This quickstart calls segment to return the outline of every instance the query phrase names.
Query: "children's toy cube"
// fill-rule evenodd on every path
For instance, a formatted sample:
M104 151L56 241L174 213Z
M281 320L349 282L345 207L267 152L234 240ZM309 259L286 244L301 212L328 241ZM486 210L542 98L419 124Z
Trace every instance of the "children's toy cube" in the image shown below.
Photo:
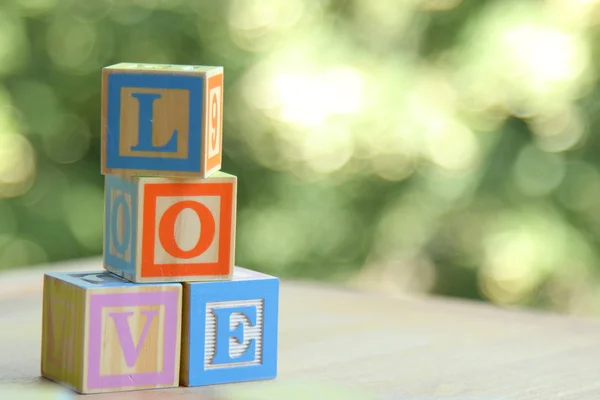
M206 179L181 179L136 177L122 178L107 174L105 182L105 218L104 263L106 269L133 282L200 281L230 279L234 266L237 177L219 171Z
M44 278L41 372L43 376L72 388L81 393L93 393L179 386L182 285L177 283L139 285L128 282L106 271L82 273L58 273L46 274Z
M135 175L148 175L205 178L220 169L222 144L223 67L163 65L122 63L103 68L102 95L102 152L101 161L103 174Z
M232 281L184 283L183 334L182 340L181 383L187 386L199 386L275 378L277 373L278 310L279 296L279 280L274 277L235 266Z

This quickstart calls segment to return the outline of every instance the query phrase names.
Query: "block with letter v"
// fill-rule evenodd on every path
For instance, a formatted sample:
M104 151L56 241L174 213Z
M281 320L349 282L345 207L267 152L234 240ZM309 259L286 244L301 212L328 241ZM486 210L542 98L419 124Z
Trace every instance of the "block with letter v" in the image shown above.
M179 376L182 286L176 283L137 285L104 271L72 274L66 273L46 274L44 281L44 301L42 359L42 375L48 378L66 385L81 393L94 393L178 386Z

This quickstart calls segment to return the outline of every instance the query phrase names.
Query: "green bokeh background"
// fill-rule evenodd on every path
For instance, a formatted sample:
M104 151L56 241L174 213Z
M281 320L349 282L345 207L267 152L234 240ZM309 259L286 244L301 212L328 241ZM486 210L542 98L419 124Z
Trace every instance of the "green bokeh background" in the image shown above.
M600 315L600 170L598 134L600 101L598 89L600 2L593 0L242 0L220 1L178 0L4 0L0 8L0 270L102 254L103 178L100 173L100 68L120 62L222 65L225 69L224 148L223 170L239 177L237 264L281 276L322 280L399 295L405 292L426 292L591 315Z

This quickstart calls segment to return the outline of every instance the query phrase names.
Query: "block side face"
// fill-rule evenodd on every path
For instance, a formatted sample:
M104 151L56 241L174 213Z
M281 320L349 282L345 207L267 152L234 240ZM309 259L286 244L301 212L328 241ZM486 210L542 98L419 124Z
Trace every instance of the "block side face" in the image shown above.
M262 376L266 379L271 379L277 376L278 358L279 306L279 279L276 278L265 281L265 289L268 294L270 301L265 301L265 305L264 316L265 314L263 340L264 342L262 363L264 367L264 371L262 371Z
M42 346L41 365L41 374L46 377L80 392L82 391L83 359L83 341L85 302L83 289L71 283L45 274L43 288Z
M108 101L108 75L109 71L104 68L102 72L101 93L101 174L108 174L106 163L107 159L107 125Z
M90 314L89 309L91 292L92 293L95 291L92 289L85 289L84 292L85 305L84 312L84 323L83 356L82 382L81 386L82 388L81 393L85 394L89 393L88 384L89 358L89 349L90 327Z
M221 168L222 158L223 126L223 110L224 88L224 77L222 71L215 71L211 73L207 79L207 86L206 84L203 118L204 135L203 136L203 149L202 158L203 170L206 176L210 176Z
M112 271L120 271L119 276L129 276L134 275L137 262L138 222L138 209L139 205L138 190L138 181L130 180L111 175L106 175L105 182L104 241L103 254L105 267Z
M190 283L190 320L189 331L190 339L188 386L199 386L275 378L277 371L277 336L279 287L277 278L262 280L252 279L226 282L202 283Z
M150 171L170 174L181 172L201 174L202 129L203 91L206 79L200 75L176 75L161 73L124 73L120 70L108 70L107 76L106 157L106 170L122 170L131 172Z
M87 360L86 351L86 340L87 328L88 326L86 317L87 305L87 290L83 288L77 288L75 318L75 327L76 331L75 335L76 341L75 347L81 350L76 353L76 365L77 371L76 376L77 388L79 389L83 388L84 376L87 369L86 358Z
M138 207L137 211L138 231L138 236L136 246L137 261L134 272L131 277L126 278L129 279L133 278L132 280L137 283L144 283L142 278L143 256L142 250L146 235L148 234L148 228L144 220L146 206L145 197L145 178L135 178L138 185ZM166 282L169 280L156 281L159 282Z
M89 291L87 355L87 372L85 378L85 393L94 393L167 387L174 387L178 385L179 377L182 297L181 284L167 284L118 288L101 288Z
M190 340L192 340L190 333L190 292L188 284L185 283L181 285L183 290L182 303L181 348L180 367L180 385L188 385L189 381Z
M237 223L237 197L238 193L237 176L232 184L232 201L230 223L231 228L229 234L229 251L228 266L230 274L232 276L235 268L236 243Z
M204 281L230 278L233 267L232 255L234 244L236 194L237 178L218 180L209 179L192 181L180 180L166 180L154 178L141 178L143 194L143 214L140 218L143 226L140 255L141 268L139 282L145 282L160 278L172 279L176 277L178 281Z

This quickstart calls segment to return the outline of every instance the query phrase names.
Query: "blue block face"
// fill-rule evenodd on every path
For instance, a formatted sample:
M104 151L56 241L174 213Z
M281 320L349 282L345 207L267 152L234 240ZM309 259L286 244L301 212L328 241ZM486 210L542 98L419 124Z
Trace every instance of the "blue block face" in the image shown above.
M201 171L201 157L203 110L203 90L206 80L201 76L194 76L151 73L114 73L107 73L106 80L106 168L111 169L139 170L167 172L188 172L193 173Z
M279 293L279 279L241 268L235 267L233 281L203 282L184 284L184 296L189 303L184 321L189 321L188 343L182 343L183 351L189 353L181 358L187 361L187 368L182 367L182 375L187 370L187 376L182 376L182 382L188 386L200 386L276 378L277 371L278 307Z
M135 183L108 174L105 179L104 259L105 265L113 269L121 271L123 274L135 276L137 236L137 214L138 202L137 187Z

